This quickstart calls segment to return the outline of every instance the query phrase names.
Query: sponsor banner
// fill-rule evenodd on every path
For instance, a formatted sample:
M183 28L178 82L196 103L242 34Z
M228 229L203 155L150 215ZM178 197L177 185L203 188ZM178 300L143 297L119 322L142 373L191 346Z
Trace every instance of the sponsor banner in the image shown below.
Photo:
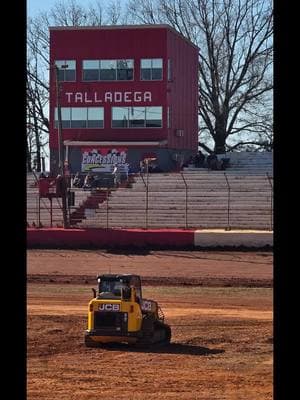
M119 172L128 172L128 165L126 162L127 152L127 148L89 148L85 147L81 149L82 153L81 172L112 172L115 164L117 164Z

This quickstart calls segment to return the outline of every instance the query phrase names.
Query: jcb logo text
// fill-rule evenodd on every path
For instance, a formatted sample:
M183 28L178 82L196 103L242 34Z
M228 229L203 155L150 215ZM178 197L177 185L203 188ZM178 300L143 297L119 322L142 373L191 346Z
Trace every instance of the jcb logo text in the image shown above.
M99 307L99 311L119 311L120 309L120 305L118 304L100 304Z

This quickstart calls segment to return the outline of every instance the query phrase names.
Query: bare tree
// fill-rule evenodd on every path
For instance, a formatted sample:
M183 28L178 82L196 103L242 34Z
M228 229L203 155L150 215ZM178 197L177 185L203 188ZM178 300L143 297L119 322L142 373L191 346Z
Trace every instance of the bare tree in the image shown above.
M49 121L46 115L45 107L48 101L48 95L49 89L47 85L44 81L44 77L42 71L37 67L40 63L40 57L39 53L36 49L36 42L29 32L28 39L27 75L26 86L27 101L26 103L27 111L27 168L30 172L35 161L35 167L37 171L41 171L41 156L46 144L48 143L49 125Z
M271 124L265 125L266 117L270 117L273 84L272 77L272 36L273 32L272 17L272 5L270 0L130 0L128 7L128 13L132 22L149 23L168 23L186 37L199 46L199 135L200 139L208 133L214 144L214 151L222 153L229 149L240 147L249 142L255 146L265 146L266 142L272 147L272 137ZM199 145L210 153L213 149L201 140Z

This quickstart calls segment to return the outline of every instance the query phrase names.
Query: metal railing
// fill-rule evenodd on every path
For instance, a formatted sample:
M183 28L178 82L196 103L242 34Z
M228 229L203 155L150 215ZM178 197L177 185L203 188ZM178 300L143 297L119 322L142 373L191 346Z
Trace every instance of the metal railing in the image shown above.
M50 197L48 198L50 205L48 208L47 203L47 202L45 197L41 197L39 194L35 196L36 212L37 227L42 227L43 225L41 222L41 211L42 209L47 211L49 215L50 221L50 227L53 227L53 208L52 199L54 198ZM34 184L38 191L38 183L39 179L34 171L33 170L32 174L34 178ZM62 210L62 206L60 204L58 209Z
M109 229L116 227L159 228L176 227L186 229L195 228L222 228L228 230L241 228L252 229L273 229L273 191L272 178L269 174L250 176L238 176L231 173L217 172L209 172L203 181L188 173L181 172L176 174L170 174L161 181L150 174L138 174L134 176L133 189L123 185L125 192L120 192L118 188L104 187L93 190L69 189L75 193L75 204L68 207L73 227L82 224L88 228L89 224ZM58 216L61 207L56 199L48 208L44 200L35 198L37 210L28 210L33 219L34 213L38 218L38 226L45 226L62 225L62 215ZM85 209L94 208L93 216L85 215ZM118 199L121 200L123 214L118 207ZM135 185L139 185L139 189L134 189ZM48 222L44 220L48 214ZM41 221L41 211L44 215ZM130 194L134 192L134 197ZM35 201L31 201L32 206Z

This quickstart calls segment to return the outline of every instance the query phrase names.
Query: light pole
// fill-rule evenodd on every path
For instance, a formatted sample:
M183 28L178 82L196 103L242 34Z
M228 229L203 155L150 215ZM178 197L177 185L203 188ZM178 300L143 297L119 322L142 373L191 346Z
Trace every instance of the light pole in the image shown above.
M69 223L67 213L67 192L64 165L63 159L64 159L63 141L62 134L62 120L61 116L60 95L60 88L58 76L59 70L56 64L54 66L55 71L56 85L56 96L57 104L58 126L58 136L59 158L59 162L58 166L62 181L61 189L62 201L63 223L63 228L69 228ZM67 68L69 65L62 65L62 68Z

